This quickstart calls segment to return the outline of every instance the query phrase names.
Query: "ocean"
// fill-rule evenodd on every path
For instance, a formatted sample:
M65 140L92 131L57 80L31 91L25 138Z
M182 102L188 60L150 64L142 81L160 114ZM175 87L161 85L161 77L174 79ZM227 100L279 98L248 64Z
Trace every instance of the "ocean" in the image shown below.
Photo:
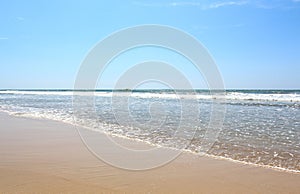
M19 116L54 120L83 126L92 130L150 143L156 145L178 149L182 149L185 144L184 150L198 155L201 151L202 141L205 133L208 129L214 102L221 103L227 107L223 123L223 127L219 129L218 135L210 149L206 151L206 155L213 157L292 172L300 173L300 90L226 90L226 95L220 99L214 99L209 90L198 90L194 92L182 90L179 98L173 90L99 90L93 91L93 111L82 103L80 111L74 114L73 90L0 90L0 111ZM187 135L188 139L178 138L173 138L179 125ZM199 112L196 118L191 118L188 114L182 115L182 98L185 98L184 109L188 112ZM81 91L82 95L91 93L90 91ZM87 95L86 98L92 97Z

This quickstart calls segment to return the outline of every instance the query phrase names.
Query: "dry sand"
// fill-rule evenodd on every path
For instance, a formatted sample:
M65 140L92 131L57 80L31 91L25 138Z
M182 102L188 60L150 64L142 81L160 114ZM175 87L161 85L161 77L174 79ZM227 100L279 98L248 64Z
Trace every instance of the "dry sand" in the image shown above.
M0 193L300 193L300 174L296 174L278 171L271 169L240 164L228 161L197 156L186 153L182 154L176 159L165 166L145 171L131 171L115 168L103 162L90 153L81 140L74 126L53 121L45 120L39 120L10 116L1 112L0 117Z

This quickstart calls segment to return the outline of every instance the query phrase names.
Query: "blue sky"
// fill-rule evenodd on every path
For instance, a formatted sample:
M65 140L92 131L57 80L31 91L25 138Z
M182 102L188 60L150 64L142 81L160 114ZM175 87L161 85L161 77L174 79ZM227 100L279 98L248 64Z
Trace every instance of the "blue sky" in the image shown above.
M84 1L80 2L70 1L12 1L0 1L0 63L1 67L0 76L0 88L73 88L74 81L81 63L92 47L98 42L112 33L123 28L144 24L158 24L172 26L180 29L196 37L210 52L217 64L223 77L224 83L227 88L300 88L300 0L257 0L179 1L120 1ZM108 71L105 81L105 87L110 87L110 83L115 81ZM192 72L187 72L190 76L194 76ZM197 78L190 78L196 82Z

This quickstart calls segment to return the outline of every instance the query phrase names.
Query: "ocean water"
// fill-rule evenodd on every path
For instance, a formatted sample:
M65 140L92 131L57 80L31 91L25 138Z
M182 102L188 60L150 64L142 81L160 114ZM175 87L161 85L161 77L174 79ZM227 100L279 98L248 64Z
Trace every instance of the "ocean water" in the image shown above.
M143 141L158 145L174 148L180 148L190 142L184 149L196 154L200 152L204 135L207 130L211 116L213 100L226 105L226 111L223 126L214 143L206 153L210 156L216 157L299 173L300 173L300 90L227 90L225 96L216 99L206 90L196 90L196 95L190 91L181 91L180 97L170 90L114 91L110 90L94 91L90 97L91 92L81 91L83 98L92 98L92 105L82 103L79 109L74 110L73 101L73 91L67 90L0 90L0 111L19 116L50 119L84 126L93 130ZM184 130L186 138L173 138L179 125ZM182 116L182 101L184 97L184 108L188 113ZM196 108L198 113L196 118L188 115L194 113Z

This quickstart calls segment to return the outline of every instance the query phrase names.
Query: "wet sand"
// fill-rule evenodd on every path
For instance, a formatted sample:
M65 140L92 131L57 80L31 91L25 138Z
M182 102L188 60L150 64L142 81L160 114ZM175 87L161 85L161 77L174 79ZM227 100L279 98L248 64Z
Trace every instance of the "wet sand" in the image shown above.
M78 133L74 126L54 121L33 119L10 116L1 112L0 117L0 193L123 193L244 193L299 193L300 174L290 173L265 168L242 164L184 153L170 163L161 167L144 171L129 171L113 167L103 162L90 153L82 142ZM126 144L131 142L126 140L119 140ZM111 154L115 154L113 150L107 148ZM105 149L107 145L100 145Z

